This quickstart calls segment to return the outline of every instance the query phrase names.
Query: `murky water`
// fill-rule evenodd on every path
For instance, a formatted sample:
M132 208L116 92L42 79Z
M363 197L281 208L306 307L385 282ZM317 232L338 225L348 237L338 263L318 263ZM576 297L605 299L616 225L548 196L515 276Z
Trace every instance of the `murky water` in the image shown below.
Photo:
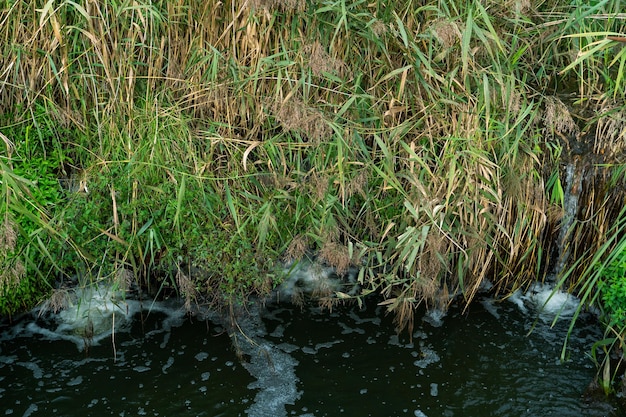
M419 312L411 341L408 334L396 336L391 318L373 303L363 310L353 306L338 307L331 313L312 306L300 308L287 305L251 306L251 316L238 322L243 333L235 339L246 361L237 359L232 342L215 317L204 321L184 316L176 305L158 306L142 323L137 312L125 331L115 333L114 347L110 336L85 351L77 338L54 337L55 326L29 316L10 327L2 328L0 351L0 414L23 416L289 416L560 416L623 416L608 403L587 403L582 394L596 372L587 354L601 335L592 320L581 320L570 342L567 361L561 363L559 356L568 320L551 329L547 320L536 321L536 312L522 310L512 302L496 303L487 299L475 303L465 314L455 305L444 318ZM533 323L537 328L526 336Z

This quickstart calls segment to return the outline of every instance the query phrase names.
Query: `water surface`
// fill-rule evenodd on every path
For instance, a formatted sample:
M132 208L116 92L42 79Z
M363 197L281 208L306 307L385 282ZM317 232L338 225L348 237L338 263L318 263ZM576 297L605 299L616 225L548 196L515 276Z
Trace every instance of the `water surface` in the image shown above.
M12 326L2 328L0 351L0 414L23 416L137 416L419 416L624 416L608 403L588 402L582 394L596 373L588 354L593 343L602 335L591 317L581 319L570 341L566 362L559 359L568 321L561 321L552 329L549 320L537 320L534 309L523 311L512 302L499 303L488 299L473 304L465 313L455 304L444 318L418 310L413 334L395 334L392 317L373 302L363 310L354 305L335 308L331 313L313 305L301 307L287 305L249 306L250 316L238 322L241 332L234 340L244 359L238 359L233 344L216 314L205 320L185 316L178 305L161 307L150 314L137 312L128 328L115 334L114 344L110 336L85 350L77 339L54 337L55 326L28 315Z

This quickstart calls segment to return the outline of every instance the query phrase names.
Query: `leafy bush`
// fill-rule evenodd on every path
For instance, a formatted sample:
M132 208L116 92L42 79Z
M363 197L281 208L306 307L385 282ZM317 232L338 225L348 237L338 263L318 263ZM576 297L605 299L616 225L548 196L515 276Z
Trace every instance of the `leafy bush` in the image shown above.
M626 252L622 252L621 256L603 268L601 276L603 278L599 286L601 292L601 296L603 309L610 326L619 331L626 328Z
M0 130L5 139L6 155L0 161L0 215L2 220L0 224L0 237L2 249L0 256L0 315L9 315L20 310L29 309L46 294L55 269L54 249L61 240L51 222L54 212L63 199L63 195L59 181L59 175L66 160L58 144L59 132L43 107L39 106L35 117L24 123L6 123L10 116L3 121L6 127Z

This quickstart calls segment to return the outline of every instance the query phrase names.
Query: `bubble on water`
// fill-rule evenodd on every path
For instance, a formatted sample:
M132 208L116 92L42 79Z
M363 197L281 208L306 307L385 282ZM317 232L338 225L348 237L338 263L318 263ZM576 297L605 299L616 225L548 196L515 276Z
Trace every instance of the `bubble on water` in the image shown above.
M371 323L377 326L381 324L381 320L380 317L369 317L363 318L358 315L355 311L349 311L348 315L356 324L360 324Z
M316 261L308 259L301 259L293 262L286 263L283 267L284 278L282 283L274 292L272 298L279 301L284 300L288 300L299 297L303 294L330 293L339 291L355 296L360 287L356 280L357 269L351 269L343 276L338 275L335 268L328 266Z
M203 372L201 375L201 380L203 381L207 381L210 377L210 372Z
M167 374L167 369L171 367L172 366L174 362L174 358L173 357L169 357L167 361L163 366L162 368L162 372L163 374Z
M436 383L431 383L430 386L430 395L434 397L438 396L438 384Z
M341 333L342 334L350 334L355 333L360 334L364 334L366 333L364 329L360 328L356 328L349 326L342 322L338 322L338 325L343 329Z
M30 404L27 410L24 412L23 417L28 417L35 412L38 411L38 406L35 404Z
M41 379L43 375L43 371L41 369L36 363L32 362L18 362L15 364L23 367L33 372L33 378L37 379Z
M392 335L391 335L388 342L389 345L399 346L400 344L399 340L399 336L396 334Z
M426 333L422 331L418 330L413 333L413 339L425 340L428 337Z
M418 367L423 369L432 364L439 362L440 358L438 354L430 347L422 347L420 351L419 356L422 358L414 362L414 365Z
M557 315L561 318L568 318L573 316L576 312L579 306L579 300L574 296L564 291L555 289L552 285L537 283L531 287L527 293L527 297L539 313L542 318L551 319Z
M83 382L83 378L82 376L78 376L69 381L67 383L68 386L75 386L79 385Z
M523 292L521 290L517 290L506 299L510 302L511 302L517 306L523 313L527 313L528 309L526 307L524 303L525 296Z
M336 344L339 344L343 342L343 340L341 339L338 339L328 342L319 343L315 345L315 350L317 351L321 349L323 349L330 348Z
M306 354L310 354L313 355L317 353L317 350L313 348L306 346L304 347L302 347L302 352Z
M288 353L292 353L298 350L300 350L300 347L296 345L288 343L280 343L277 347L284 352Z
M361 395L367 394L368 390L367 388L364 388L359 391Z

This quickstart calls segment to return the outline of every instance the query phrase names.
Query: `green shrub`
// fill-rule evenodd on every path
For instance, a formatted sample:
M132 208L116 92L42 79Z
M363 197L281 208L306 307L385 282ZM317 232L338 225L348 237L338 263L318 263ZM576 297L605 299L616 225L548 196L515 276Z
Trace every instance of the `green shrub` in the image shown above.
M626 328L626 252L622 252L620 256L602 269L602 280L599 285L601 293L602 306L609 325L615 329L620 331Z
M11 124L6 123L10 116L5 119L0 134L7 138L4 142L6 152L0 163L0 196L1 236L2 246L0 256L0 315L10 315L21 310L29 309L45 296L55 275L55 249L62 240L53 225L54 212L63 200L63 193L58 180L65 159L58 144L59 133L43 107L36 107L38 115L24 123Z

